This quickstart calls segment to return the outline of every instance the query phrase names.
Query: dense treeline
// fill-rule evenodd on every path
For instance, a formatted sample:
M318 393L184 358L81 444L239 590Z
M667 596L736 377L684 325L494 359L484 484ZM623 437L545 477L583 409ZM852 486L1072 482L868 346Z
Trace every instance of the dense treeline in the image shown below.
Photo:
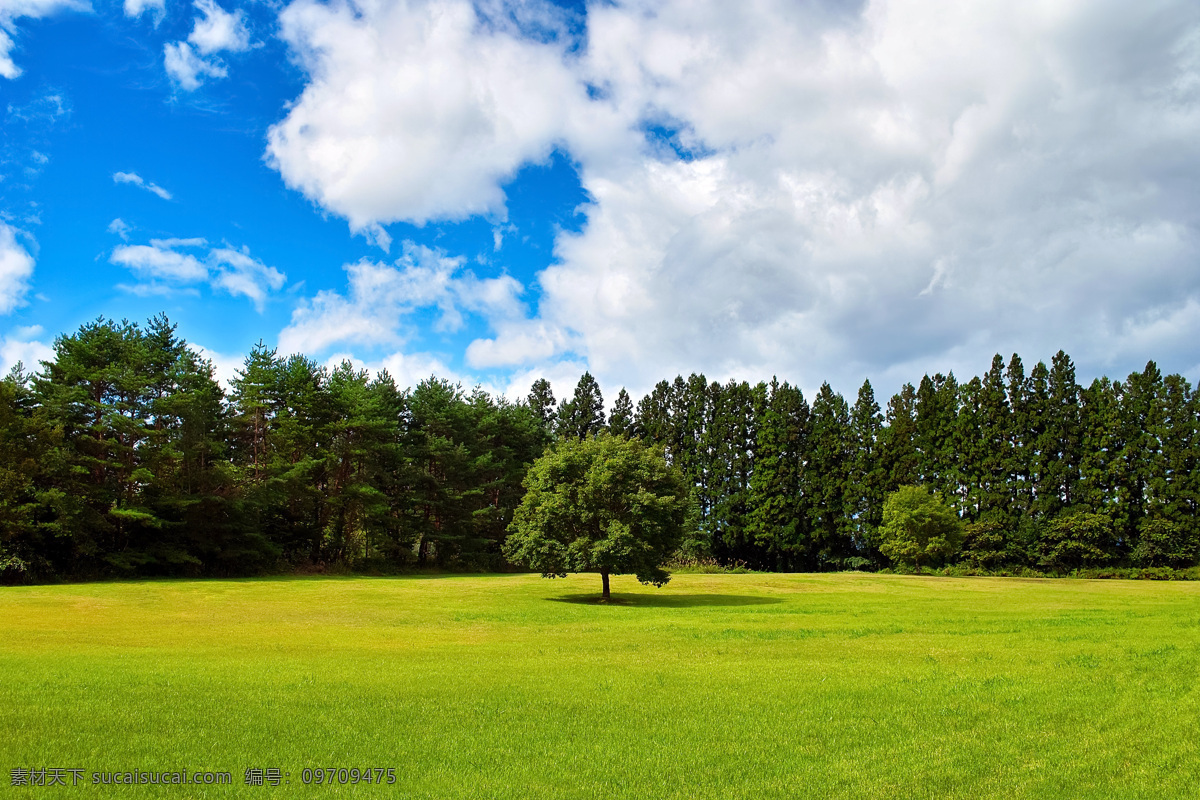
M700 522L694 549L723 561L776 570L868 569L889 566L879 549L885 499L903 486L920 485L940 494L965 525L965 540L953 559L973 569L1063 571L1102 567L1188 567L1200 560L1200 476L1195 469L1200 453L1200 396L1181 375L1163 376L1153 361L1123 382L1102 378L1080 388L1071 359L1060 350L1049 367L1040 362L1027 372L1016 354L1007 364L997 355L985 375L960 384L953 375L924 376L917 387L907 384L881 409L867 380L852 405L825 383L809 404L800 390L785 383L709 383L701 374L660 383L637 406L632 432L662 444L693 481Z
M56 340L53 358L32 375L18 368L0 383L0 577L7 581L155 574L226 575L328 565L380 570L416 563L488 570L505 566L500 551L529 466L555 438L586 437L604 429L661 445L693 486L694 523L684 554L776 570L876 569L890 565L880 548L885 500L902 486L920 485L939 494L965 526L960 548L946 559L980 570L1192 566L1200 556L1196 519L1200 493L1200 397L1181 376L1162 376L1154 363L1122 382L1100 379L1083 389L1065 352L1026 371L1019 357L994 360L988 373L964 383L939 374L905 386L882 409L866 381L852 404L824 384L811 402L788 383L709 382L701 374L660 383L635 406L622 388L607 416L599 385L586 373L570 398L557 403L546 380L535 382L527 399L514 403L434 378L403 390L384 372L374 377L345 363L329 371L308 358L255 347L227 391L161 316L144 325L100 319Z
M54 358L35 376L17 370L0 384L0 526L0 569L8 580L146 574L243 574L290 566L340 564L366 568L418 562L491 569L504 565L499 552L512 511L522 498L521 481L529 463L543 451L551 434L526 404L514 404L434 378L402 391L386 373L374 377L345 363L330 371L302 356L282 357L260 345L250 353L227 395L215 379L211 365L195 355L161 316L143 326L101 319L55 341Z

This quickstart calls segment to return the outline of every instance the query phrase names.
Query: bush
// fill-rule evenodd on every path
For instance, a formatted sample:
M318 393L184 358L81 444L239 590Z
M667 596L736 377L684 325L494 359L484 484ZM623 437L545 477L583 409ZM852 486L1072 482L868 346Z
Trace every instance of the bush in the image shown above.
M1041 567L1065 572L1079 569L1109 566L1116 558L1116 537L1111 520L1106 515L1084 512L1079 512L1053 520L1045 526L1038 544L1039 557L1038 563Z
M1006 527L1003 523L993 520L980 520L966 525L964 530L963 553L963 565L978 570L995 570L1008 561L1008 538L1006 534Z
M1138 567L1162 567L1185 568L1196 565L1200 554L1200 536L1196 526L1192 524L1183 524L1163 519L1144 519L1138 526L1139 540L1132 553L1132 563Z
M963 534L961 522L938 493L931 493L922 486L902 486L886 498L883 510L883 522L879 529L881 541L880 552L899 568L919 568L925 566L939 566L954 556L961 546Z

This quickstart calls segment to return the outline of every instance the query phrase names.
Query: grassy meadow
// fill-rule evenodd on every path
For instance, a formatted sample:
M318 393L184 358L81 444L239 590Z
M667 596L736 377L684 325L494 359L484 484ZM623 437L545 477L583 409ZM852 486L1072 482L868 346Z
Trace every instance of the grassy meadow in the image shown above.
M639 586L631 576L614 578L614 604L596 605L597 575L550 581L531 576L270 579L147 582L0 588L0 796L40 796L539 798L1003 797L1148 798L1200 796L1200 583L909 577L873 575L680 575L662 590ZM72 767L92 771L232 771L233 786L10 788L13 767ZM394 767L396 784L302 785L304 767ZM246 787L244 770L254 767L290 772L287 786Z

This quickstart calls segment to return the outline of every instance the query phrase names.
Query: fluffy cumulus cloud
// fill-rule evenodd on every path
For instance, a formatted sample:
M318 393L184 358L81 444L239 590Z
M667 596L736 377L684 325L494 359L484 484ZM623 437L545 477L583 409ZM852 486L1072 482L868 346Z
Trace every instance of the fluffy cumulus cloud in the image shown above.
M22 72L12 59L12 52L16 45L15 37L19 34L17 23L21 18L37 19L47 17L64 10L85 11L90 10L90 4L85 0L0 0L0 77L16 79Z
M347 220L356 231L372 232L378 225L401 220L421 223L433 219L458 219L477 214L504 217L504 197L499 185L524 164L545 158L586 99L586 89L568 69L561 44L528 38L529 16L484 18L469 0L332 3L297 0L280 15L281 32L311 80L284 120L269 130L268 158L289 185ZM537 28L544 32L557 21L548 11Z
M233 295L247 297L261 311L270 294L283 288L286 281L285 274L250 256L248 248L235 249L228 246L211 247L204 238L177 239L151 239L148 245L121 245L113 249L109 262L130 269L139 282L121 287L138 294L171 293L177 291L195 291L196 285L205 284Z
M164 62L167 73L176 86L186 91L193 91L199 88L206 78L222 78L228 75L227 67L218 55L222 52L242 52L251 48L249 31L243 10L226 11L213 0L195 0L194 5L201 15L195 18L193 28L186 41L169 42L164 47Z
M393 264L362 260L344 267L348 280L347 292L321 291L294 310L290 325L280 334L279 345L283 352L321 353L337 345L400 346L410 337L414 312L425 309L437 309L436 330L452 332L462 328L465 313L477 314L496 324L522 317L526 311L519 298L524 288L510 276L481 279L465 268L463 259L449 257L436 250L406 242L402 256Z
M0 220L0 314L7 314L25 303L25 297L29 288L29 281L33 273L35 262L33 257L20 239L21 232Z
M1044 358L1065 347L1087 371L1128 368L1152 356L1179 370L1197 365L1200 328L1200 208L1193 191L1200 177L1200 5L1183 1L1150 3L996 0L965 4L937 0L793 1L629 0L590 5L579 41L553 27L520 22L542 6L403 0L326 4L297 0L281 15L282 32L311 80L269 139L268 158L287 182L361 231L390 222L503 215L503 180L556 145L571 153L590 198L582 231L559 234L554 263L541 272L537 317L505 317L467 351L470 364L525 371L579 357L605 380L641 389L677 371L705 370L714 378L781 375L811 388L826 378L848 392L864 376L908 380L929 369L975 374L996 350ZM324 308L318 296L298 319Z

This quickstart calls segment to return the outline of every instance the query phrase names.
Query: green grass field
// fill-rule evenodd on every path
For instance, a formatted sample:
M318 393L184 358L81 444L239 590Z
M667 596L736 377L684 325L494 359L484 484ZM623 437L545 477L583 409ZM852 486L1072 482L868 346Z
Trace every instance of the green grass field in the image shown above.
M475 798L1063 797L1074 798L1200 797L1200 583L942 578L862 575L685 575L658 590L616 577L614 605L594 605L600 579L591 575L551 581L532 576L347 578L118 583L0 589L0 796L325 796ZM232 787L107 787L89 785L92 771L231 771ZM303 786L304 767L395 767L396 784ZM86 781L74 788L11 788L13 767L81 768ZM245 769L275 767L290 773L288 786L245 786Z

